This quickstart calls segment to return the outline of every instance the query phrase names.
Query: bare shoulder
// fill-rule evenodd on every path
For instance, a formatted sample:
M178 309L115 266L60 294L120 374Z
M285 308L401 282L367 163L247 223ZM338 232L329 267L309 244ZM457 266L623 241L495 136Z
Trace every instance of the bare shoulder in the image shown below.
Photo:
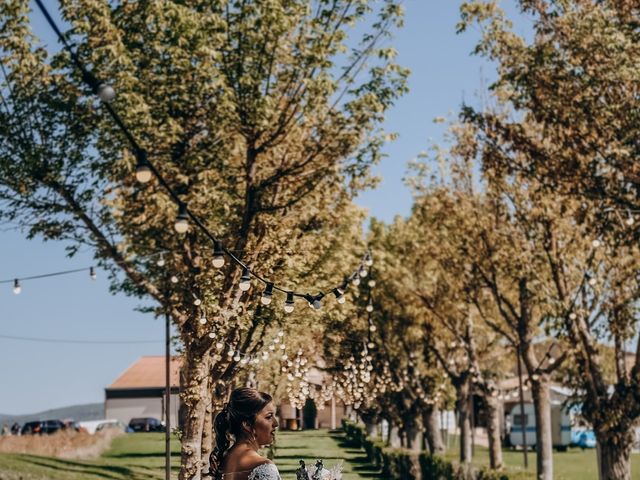
M241 470L252 470L261 465L266 464L272 464L273 462L267 458L260 455L256 452L252 451L253 452L248 452L239 459L239 466Z

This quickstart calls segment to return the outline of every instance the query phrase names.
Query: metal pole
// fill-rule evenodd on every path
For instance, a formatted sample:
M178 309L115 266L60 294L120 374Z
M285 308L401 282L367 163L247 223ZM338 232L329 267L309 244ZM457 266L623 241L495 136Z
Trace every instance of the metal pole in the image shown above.
M524 398L522 380L522 370L520 352L520 348L519 344L516 350L517 358L517 366L519 382L520 412L522 433L523 443L524 465L525 469L529 468L528 467L528 452L526 436L526 421L524 411Z
M470 418L471 436L472 458L475 456L475 416L474 407L473 394L472 392L469 399L470 407Z
M170 364L171 360L170 351L170 318L169 314L165 314L165 386L165 394L166 398L165 403L165 473L165 480L170 480L171 472L171 450L170 437L171 433L170 408L171 382L170 384Z

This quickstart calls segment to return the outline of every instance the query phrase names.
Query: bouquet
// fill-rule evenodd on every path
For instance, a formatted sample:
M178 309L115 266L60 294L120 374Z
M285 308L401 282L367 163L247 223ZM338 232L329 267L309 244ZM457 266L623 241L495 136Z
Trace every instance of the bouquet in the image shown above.
M324 468L323 461L318 459L314 467L306 467L304 461L300 459L300 467L296 471L296 480L342 480L342 462L335 466L330 470Z

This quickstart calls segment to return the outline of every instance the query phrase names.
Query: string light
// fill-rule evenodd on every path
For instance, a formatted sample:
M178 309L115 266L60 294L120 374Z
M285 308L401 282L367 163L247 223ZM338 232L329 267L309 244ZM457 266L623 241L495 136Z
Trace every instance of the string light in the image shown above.
M180 202L179 207L179 211L175 221L174 226L176 232L181 234L187 232L189 228L189 219L186 204Z
M369 313L373 312L374 308L373 305L371 298L365 309Z
M373 265L373 260L370 252L367 252L364 262L366 266L370 266L369 267Z
M268 283L262 295L261 299L261 303L264 305L269 305L272 301L273 287L273 283Z
M17 295L21 293L22 290L21 285L19 279L15 279L14 282L13 293Z
M219 241L215 241L214 244L214 254L213 258L212 263L215 268L219 268L223 267L225 263L224 252L221 245Z
M250 280L251 280L250 273L248 267L244 267L243 270L239 285L240 290L244 291L248 291L250 289L251 285Z
M146 151L140 149L136 154L137 161L135 174L137 181L143 184L147 183L151 180L152 176L152 171L149 163L147 157Z
M110 103L114 100L116 95L113 87L107 84L100 84L97 89L97 95L102 101L106 103Z
M287 292L287 296L286 301L284 307L284 311L287 313L292 313L294 309L294 299L293 292Z
M338 303L340 304L344 304L345 302L344 292L340 289L339 288L335 288L333 291L334 294Z
M94 267L90 267L89 275L91 279L95 281L97 279L97 275Z

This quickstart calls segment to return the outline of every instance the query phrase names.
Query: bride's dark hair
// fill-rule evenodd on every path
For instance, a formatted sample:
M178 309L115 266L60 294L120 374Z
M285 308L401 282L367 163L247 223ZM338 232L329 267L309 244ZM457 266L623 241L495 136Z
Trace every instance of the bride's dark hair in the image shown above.
M222 463L224 455L230 446L229 434L233 435L234 439L238 441L247 435L243 428L243 421L250 426L254 425L257 414L268 404L273 400L270 395L252 388L239 388L232 391L228 404L216 416L214 421L215 445L210 457L210 465L209 474L215 480L222 480Z

